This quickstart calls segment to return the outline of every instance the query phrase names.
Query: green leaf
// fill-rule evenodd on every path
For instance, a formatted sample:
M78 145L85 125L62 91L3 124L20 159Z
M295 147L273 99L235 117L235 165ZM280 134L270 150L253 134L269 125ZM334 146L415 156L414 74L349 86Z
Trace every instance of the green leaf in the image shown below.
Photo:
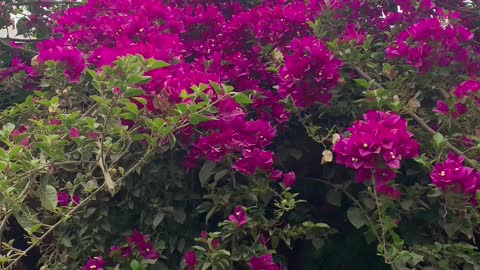
M135 75L133 75L129 77L127 81L128 84L146 84L150 82L151 82L152 78L151 76Z
M134 114L138 114L139 112L139 108L133 103L127 103L126 106L127 111L128 111Z
M176 208L173 213L173 217L174 219L177 223L184 224L184 223L186 219L186 214L184 210L185 209L180 208Z
M199 172L199 179L202 186L206 186L205 185L208 181L209 180L212 173L216 166L216 162L210 161L206 161L201 168Z
M238 93L236 94L235 94L234 98L237 103L242 105L246 104L250 104L254 102L250 99L250 97L243 93Z
M193 115L190 119L190 123L194 125L204 122L207 122L210 121L215 119L204 115L198 114L195 115Z
M441 189L436 187L434 188L433 188L428 192L427 196L433 198L441 196L443 193ZM478 192L477 194L477 200L478 198Z
M26 231L31 231L32 228L37 225L36 223L31 220L27 217L27 214L14 214L15 218L22 228Z
M327 192L326 197L327 202L331 204L332 205L339 207L341 206L342 197L342 193L334 189L331 189Z
M165 216L165 213L163 212L157 212L154 217L152 224L153 228L155 229L163 220Z
M204 263L202 266L201 270L205 270L211 267L212 265L213 264L206 262L208 263Z
M359 208L351 207L353 208L349 208L347 212L347 217L350 222L354 227L358 229L365 225L365 220L364 216L362 212Z
M146 92L145 91L141 89L137 88L128 88L125 92L126 96L129 97L134 97L142 95Z
M86 70L89 75L95 80L97 80L98 76L97 77L97 72L91 69L88 69Z
M217 181L226 175L229 171L227 170L222 170L218 172L214 175L214 180Z
M442 134L437 132L433 137L433 139L434 143L437 148L443 147L443 145L444 145L446 141L443 135Z
M42 207L43 207L48 210L52 210L56 208L58 201L56 188L50 185L45 185L43 188L41 185L40 192L40 199Z
M167 67L171 65L161 60L158 60L151 58L147 60L147 66L148 68L154 70L152 69L157 69Z
M221 95L222 93L221 89L219 84L210 80L209 81L209 82L212 87L215 91L217 95Z
M136 260L135 259L131 261L130 266L132 270L136 270L140 269L140 263Z
M370 87L370 83L364 79L358 78L360 79L354 79L355 82L364 88L367 89Z

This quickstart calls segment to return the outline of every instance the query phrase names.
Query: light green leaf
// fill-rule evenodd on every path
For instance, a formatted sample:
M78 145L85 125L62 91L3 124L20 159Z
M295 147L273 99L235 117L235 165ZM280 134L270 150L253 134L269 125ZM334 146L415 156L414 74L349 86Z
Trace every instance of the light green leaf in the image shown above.
M150 82L151 82L152 79L151 76L133 75L128 78L127 83L132 84L146 84Z
M234 98L237 103L242 105L246 104L250 104L254 102L250 99L250 97L243 93L238 93L236 94L235 94Z
M157 69L167 67L171 65L161 60L157 60L152 58L147 60L147 67L153 70L153 69Z
M445 143L446 141L443 135L442 134L437 132L433 137L433 141L434 141L436 147L438 148L442 147Z
M56 208L58 201L56 188L50 185L45 185L43 188L41 185L40 192L40 199L42 207L43 207L48 210L52 210Z
M137 88L128 88L125 93L127 97L134 97L142 95L146 92L145 91L141 89Z
M212 120L215 119L204 115L196 114L197 115L193 115L190 119L190 123L194 125L204 122L207 122Z
M347 212L347 217L351 224L358 229L365 225L366 222L361 210L359 208L351 207L353 208L349 208Z
M364 79L360 79L362 78L358 79L354 79L355 82L364 88L367 89L370 87L370 83Z

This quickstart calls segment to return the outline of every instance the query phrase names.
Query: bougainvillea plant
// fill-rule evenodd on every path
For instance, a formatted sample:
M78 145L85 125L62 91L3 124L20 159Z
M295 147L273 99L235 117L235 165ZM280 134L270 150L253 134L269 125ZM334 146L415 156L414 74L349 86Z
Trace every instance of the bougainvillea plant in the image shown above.
M327 0L149 0L27 1L7 0L0 2L0 215L0 266L4 269L133 269L178 269L199 270L241 269L264 270L297 269L445 269L480 269L479 233L480 169L480 2L476 0Z

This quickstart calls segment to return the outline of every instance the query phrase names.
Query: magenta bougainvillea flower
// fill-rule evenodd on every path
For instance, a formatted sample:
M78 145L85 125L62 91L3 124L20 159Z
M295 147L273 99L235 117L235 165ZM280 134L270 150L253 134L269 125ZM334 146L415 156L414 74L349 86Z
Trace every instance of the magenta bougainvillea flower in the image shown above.
M232 215L229 216L229 220L237 225L238 228L241 228L247 223L248 219L248 218L245 211L243 207L239 206L237 206L234 210Z
M79 196L75 196L71 197L70 194L63 192L57 192L57 197L58 201L57 205L60 207L62 207L69 206L71 202L75 205L78 205L80 202L80 198Z
M75 128L71 128L69 132L69 134L70 138L74 139L75 138L79 138L81 134L79 130L80 129Z
M102 257L103 256L99 256L89 259L85 266L84 266L82 270L103 270L105 266L105 263Z
M294 39L291 44L290 49L293 54L285 56L285 66L278 71L282 81L281 80L279 91L282 95L291 95L297 107L304 108L310 107L316 102L328 105L332 96L331 90L336 87L340 80L339 68L342 66L342 62L338 59L328 50L326 46L314 37L306 37L301 39Z
M26 125L20 125L17 129L13 130L10 135L13 139L17 139L19 136L23 135L25 136L28 132L30 129L30 127ZM19 142L19 145L29 147L29 143L30 139L28 135Z
M253 270L282 270L283 266L279 263L278 265L274 263L273 258L271 254L265 254L265 255L258 257L253 257L248 264L249 268Z
M140 254L144 259L153 260L157 260L160 256L159 252L154 249L153 245L150 240L148 235L144 235L139 232L136 230L134 230L133 235L127 237L127 241L130 245L135 246L137 247Z
M184 256L184 260L188 270L194 270L195 268L198 264L197 256L196 252L192 251L187 251Z
M47 61L52 61L59 62L63 66L64 70L64 74L68 80L72 83L79 83L82 75L86 67L85 61L83 57L83 53L75 47L71 45L66 44L61 41L53 40L48 40L37 44L37 48L39 52L38 60L41 64Z
M449 112L449 108L448 104L441 100L438 100L436 103L436 109L432 110L435 112L443 115L447 115Z
M418 156L419 148L419 143L412 138L412 134L407 131L407 122L399 116L390 112L370 111L363 115L364 119L359 121L355 122L353 126L347 129L351 134L336 143L333 150L336 154L336 162L344 165L357 171L356 182L362 182L370 180L375 176L375 186L379 192L389 195L393 195L394 193L388 186L389 182L394 179L396 175L394 171L400 168L400 164L401 160L414 158ZM393 197L398 198L398 193Z
M454 15L444 14L439 10L436 18L426 18L412 25L406 30L399 34L396 41L386 49L386 56L390 59L405 59L407 63L422 72L428 72L434 66L445 67L455 62L462 63L469 62L469 50L462 45L474 37L472 32L459 23L454 22L455 20ZM451 23L445 24L440 20L448 20L452 20Z
M294 185L296 180L296 176L294 171L283 174L283 183L285 186L286 187L290 187Z
M433 183L445 191L450 190L458 193L462 192L467 195L474 197L480 188L480 173L472 168L463 165L466 157L454 155L454 153L449 153L445 161L435 165L430 175Z

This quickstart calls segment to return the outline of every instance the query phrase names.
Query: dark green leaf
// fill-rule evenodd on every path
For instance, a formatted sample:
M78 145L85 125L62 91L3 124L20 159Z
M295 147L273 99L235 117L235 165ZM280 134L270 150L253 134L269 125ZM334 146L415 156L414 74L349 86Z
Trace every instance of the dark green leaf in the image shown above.
M206 186L205 185L208 181L212 173L216 166L216 163L212 161L206 161L201 168L199 172L199 179L202 186Z
M194 115L190 118L190 123L194 125L204 122L207 122L213 120L213 118L204 115L198 114Z
M334 189L331 189L327 192L326 197L327 202L328 202L333 205L339 207L341 206L342 197L342 193Z

